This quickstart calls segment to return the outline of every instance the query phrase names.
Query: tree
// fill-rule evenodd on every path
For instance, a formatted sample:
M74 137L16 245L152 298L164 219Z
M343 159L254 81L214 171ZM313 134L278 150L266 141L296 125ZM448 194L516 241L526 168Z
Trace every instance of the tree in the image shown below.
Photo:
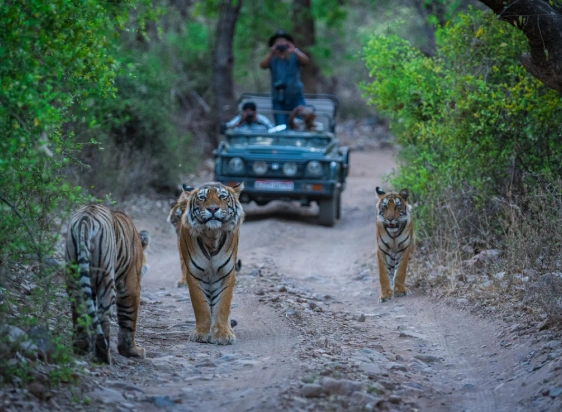
M309 48L315 45L315 29L311 6L311 0L294 0L292 5L293 19L293 35L297 47L301 48L307 55L311 55ZM317 77L319 70L312 59L310 63L301 68L301 79L303 83L305 93L316 93L316 87Z
M518 0L507 2L503 0L480 0L487 6L502 20L510 24L523 32L527 38L531 51L520 56L520 61L528 72L552 89L562 92L562 0Z
M229 120L236 111L236 102L234 94L233 68L234 64L233 43L234 35L239 14L242 4L242 0L222 0L220 6L216 27L216 35L213 59L213 68L212 81L215 99L216 124ZM215 147L218 143L218 137L212 132L210 142Z

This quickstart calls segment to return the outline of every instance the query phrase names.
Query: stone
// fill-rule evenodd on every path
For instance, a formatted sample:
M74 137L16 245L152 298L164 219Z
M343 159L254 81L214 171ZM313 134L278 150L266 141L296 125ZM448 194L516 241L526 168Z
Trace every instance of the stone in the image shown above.
M36 381L31 383L28 387L28 391L39 400L48 400L48 399L53 396L47 390L44 385Z
M206 359L195 364L194 366L198 368L205 367L207 367L214 368L218 366L215 363L208 359Z
M364 314L361 314L357 319L358 322L365 322L366 318Z
M559 349L562 345L562 344L560 341L556 340L551 340L545 344L544 347L550 349L554 350Z
M390 366L390 370L395 370L407 372L408 369L403 365L398 364L394 363L391 363Z
M387 380L379 380L379 382L385 389L392 390L396 389L396 385L392 382Z
M376 397L369 394L362 392L356 391L352 393L351 400L359 405L363 405L370 404L374 406L380 401L380 399Z
M93 398L98 400L105 404L113 404L127 401L120 392L116 390L100 386L100 387L91 392L87 393L88 398Z
M148 396L143 399L146 403L147 402L151 403L157 407L165 407L174 406L175 404L174 400L171 397L167 396Z
M400 331L399 336L399 337L406 338L414 338L423 340L427 340L427 336L419 333L408 331Z
M553 387L549 389L548 396L555 398L561 395L562 393L562 388L560 387Z
M378 365L379 364L362 362L358 364L359 368L366 373L369 378L373 379L377 377L382 375L385 371Z
M322 387L325 392L329 394L344 395L351 395L352 393L361 389L361 385L355 382L348 380L342 379L342 380L324 377L322 381Z
M304 384L301 388L300 392L301 396L305 397L306 398L311 398L318 397L324 393L324 390L322 386L317 384Z
M431 355L425 354L416 354L418 355L414 355L414 358L426 363L433 363L441 361L441 360L439 357Z

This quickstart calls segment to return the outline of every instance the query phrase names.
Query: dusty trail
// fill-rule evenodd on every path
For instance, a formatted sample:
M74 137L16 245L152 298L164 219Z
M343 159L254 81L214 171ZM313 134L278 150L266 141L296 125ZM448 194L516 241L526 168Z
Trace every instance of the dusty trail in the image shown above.
M219 346L189 342L187 338L195 323L187 289L174 288L180 272L174 231L165 221L167 205L158 203L142 210L126 210L134 216L138 228L151 230L152 242L148 257L151 267L144 281L138 340L147 350L147 360L132 360L121 357L113 350L115 365L94 370L89 395L95 408L111 410L213 410L229 411L258 410L415 410L440 411L501 411L528 410L518 402L536 393L536 387L522 386L529 347L505 345L505 327L496 322L483 320L448 306L436 305L416 291L409 296L379 305L374 233L376 186L385 186L382 179L394 166L392 152L352 152L348 189L344 192L342 217L332 229L316 224L315 207L303 209L295 205L273 203L265 207L247 206L247 219L242 228L239 256L243 263L234 296L232 315L240 323L235 329L239 341L233 346ZM330 387L322 377L338 379L338 387Z

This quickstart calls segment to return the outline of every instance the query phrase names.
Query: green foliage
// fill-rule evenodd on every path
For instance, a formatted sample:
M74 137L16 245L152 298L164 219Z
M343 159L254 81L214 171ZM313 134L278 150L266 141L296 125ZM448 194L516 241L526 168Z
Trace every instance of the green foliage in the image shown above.
M365 50L365 60L374 81L363 86L372 105L392 119L391 127L403 148L401 168L392 182L398 187L409 187L423 206L444 194L463 196L477 206L493 196L513 197L523 193L538 179L551 179L562 172L562 112L561 97L527 73L517 59L526 47L526 41L520 32L497 20L493 15L474 11L459 17L459 22L441 29L437 58L428 58L396 36L375 36Z
M166 43L151 42L144 46L119 47L119 57L122 68L115 81L116 90L115 98L99 96L88 101L86 107L76 114L87 120L88 128L80 133L79 139L83 144L94 140L100 147L93 146L80 155L91 168L84 175L83 184L92 188L96 195L111 193L115 196L122 196L153 188L175 188L179 176L190 171L194 154L198 152L190 147L190 136L185 130L181 131L180 102L192 87L186 73L192 71L182 65L184 49L174 47L181 44L182 37L174 35ZM194 51L187 56L196 55L198 51Z
M118 60L112 53L111 43L128 20L129 9L139 3L149 4L144 0L124 0L113 2L94 0L26 0L4 3L0 9L0 125L0 210L2 214L0 221L0 324L17 324L23 329L38 325L47 325L57 331L51 338L54 345L53 361L65 363L69 360L65 329L51 310L54 302L64 307L66 300L53 297L61 291L57 268L46 264L46 258L54 253L61 224L66 220L69 210L87 199L81 189L71 184L65 173L74 162L74 157L80 148L69 124L80 120L73 116L73 108L85 103L91 98L104 98L116 95L114 83L119 67ZM24 381L33 362L21 359L15 363L3 355L1 368L4 377L9 375ZM54 374L55 381L69 375L63 367ZM149 8L138 17L141 27L151 12ZM32 292L20 289L25 282L35 286ZM21 266L31 260L36 263Z

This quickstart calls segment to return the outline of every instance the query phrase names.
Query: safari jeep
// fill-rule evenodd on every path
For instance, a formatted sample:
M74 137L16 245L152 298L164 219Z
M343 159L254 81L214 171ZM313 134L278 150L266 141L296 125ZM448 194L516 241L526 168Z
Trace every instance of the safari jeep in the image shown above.
M229 186L244 181L244 190L239 198L243 204L252 201L259 205L264 205L273 200L298 201L303 206L310 206L311 202L316 202L319 207L319 223L326 226L333 226L341 214L341 195L345 188L345 183L349 168L349 157L348 148L340 146L334 134L338 100L331 95L305 95L307 105L315 106L316 120L323 123L324 131L320 132L288 130L285 124L262 131L235 129L225 131L225 138L214 152L215 160L215 180ZM240 109L247 100L256 103L258 112L273 119L270 94L246 93L241 96L238 103Z

